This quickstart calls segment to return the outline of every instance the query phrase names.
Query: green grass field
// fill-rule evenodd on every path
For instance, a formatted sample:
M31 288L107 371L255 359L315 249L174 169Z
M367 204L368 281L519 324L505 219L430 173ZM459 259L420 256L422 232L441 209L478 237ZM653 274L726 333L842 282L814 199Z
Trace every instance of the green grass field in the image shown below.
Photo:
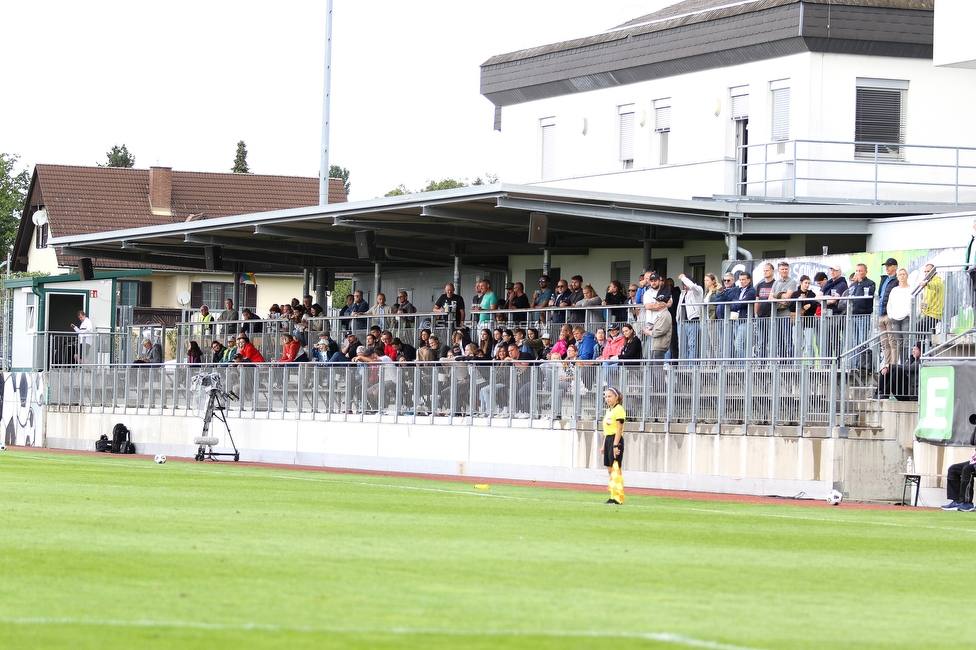
M630 496L622 507L604 506L605 493L500 485L483 492L466 483L183 462L157 465L147 459L10 450L0 453L0 648L593 648L938 648L970 646L971 571L976 515L910 509L883 511L712 502Z

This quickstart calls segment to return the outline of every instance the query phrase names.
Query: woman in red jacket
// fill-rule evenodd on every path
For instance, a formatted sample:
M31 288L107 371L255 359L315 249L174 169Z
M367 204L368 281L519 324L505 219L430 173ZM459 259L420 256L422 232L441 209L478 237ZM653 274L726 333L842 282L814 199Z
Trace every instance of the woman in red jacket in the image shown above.
M251 362L256 363L262 363L265 361L263 357L256 347L252 343L251 344L246 334L239 334L237 337L237 347L238 353Z

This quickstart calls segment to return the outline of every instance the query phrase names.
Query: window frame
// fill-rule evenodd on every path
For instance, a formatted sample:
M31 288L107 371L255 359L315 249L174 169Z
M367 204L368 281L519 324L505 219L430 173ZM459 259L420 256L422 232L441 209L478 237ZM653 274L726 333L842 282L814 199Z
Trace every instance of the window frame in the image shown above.
M857 78L855 89L854 140L855 158L873 160L877 152L877 158L887 160L905 160L905 145L907 126L907 94L910 83L906 80L863 78ZM897 114L897 125L891 119ZM895 135L886 139L885 135Z
M540 173L541 180L549 180L555 178L555 146L556 126L555 117L540 118L540 154L541 158Z
M770 82L770 138L772 142L784 142L790 140L790 91L789 78Z
M618 160L621 164L623 169L633 169L634 161L636 134L636 104L631 103L617 106L618 119Z

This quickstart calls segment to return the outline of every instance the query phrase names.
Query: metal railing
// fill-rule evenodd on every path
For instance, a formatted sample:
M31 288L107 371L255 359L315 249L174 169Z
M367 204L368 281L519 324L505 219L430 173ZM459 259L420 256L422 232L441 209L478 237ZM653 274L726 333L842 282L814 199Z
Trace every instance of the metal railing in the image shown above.
M737 166L735 179L747 179L738 183L737 193L766 199L827 198L864 201L874 203L900 201L946 203L951 204L970 203L976 200L976 148L933 146L891 143L816 140L790 140L740 146Z
M286 365L246 363L228 366L149 365L53 366L49 374L49 407L57 409L104 413L151 412L191 412L196 397L189 380L196 373L214 370L222 374L225 386L241 398L230 407L233 416L255 418L309 418L336 421L429 422L439 424L474 424L480 422L513 426L554 427L560 420L598 428L604 409L604 389L609 385L621 390L629 421L645 428L655 423L701 425L715 432L777 435L777 427L798 427L781 435L830 436L834 426L877 426L877 408L846 395L843 386L844 371L836 359L816 359L813 365L780 359L746 360L735 365L721 359L699 359L687 365L646 361L628 362L490 362L290 364Z

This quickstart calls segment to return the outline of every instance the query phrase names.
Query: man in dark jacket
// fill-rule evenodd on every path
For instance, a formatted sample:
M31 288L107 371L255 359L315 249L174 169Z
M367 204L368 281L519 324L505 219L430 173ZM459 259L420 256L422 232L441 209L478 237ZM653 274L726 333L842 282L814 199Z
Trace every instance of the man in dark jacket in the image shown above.
M846 301L838 300L839 297L845 295L848 290L848 285L838 263L834 263L829 269L829 278L822 288L823 295L827 298L823 305L820 316L825 319L826 333L826 343L824 350L827 356L835 356L841 352L840 341L842 319L847 309Z
M733 325L733 332L735 344L735 357L740 358L751 356L750 331L748 324L748 315L754 308L750 301L756 301L756 291L751 285L751 276L747 271L740 272L738 294L728 304L731 319L736 321Z
M862 344L867 340L871 317L876 285L867 275L866 264L857 264L855 271L854 281L849 285L848 295L852 298L849 302L852 317L850 349ZM871 361L863 349L856 354L851 356L849 368L866 368Z

